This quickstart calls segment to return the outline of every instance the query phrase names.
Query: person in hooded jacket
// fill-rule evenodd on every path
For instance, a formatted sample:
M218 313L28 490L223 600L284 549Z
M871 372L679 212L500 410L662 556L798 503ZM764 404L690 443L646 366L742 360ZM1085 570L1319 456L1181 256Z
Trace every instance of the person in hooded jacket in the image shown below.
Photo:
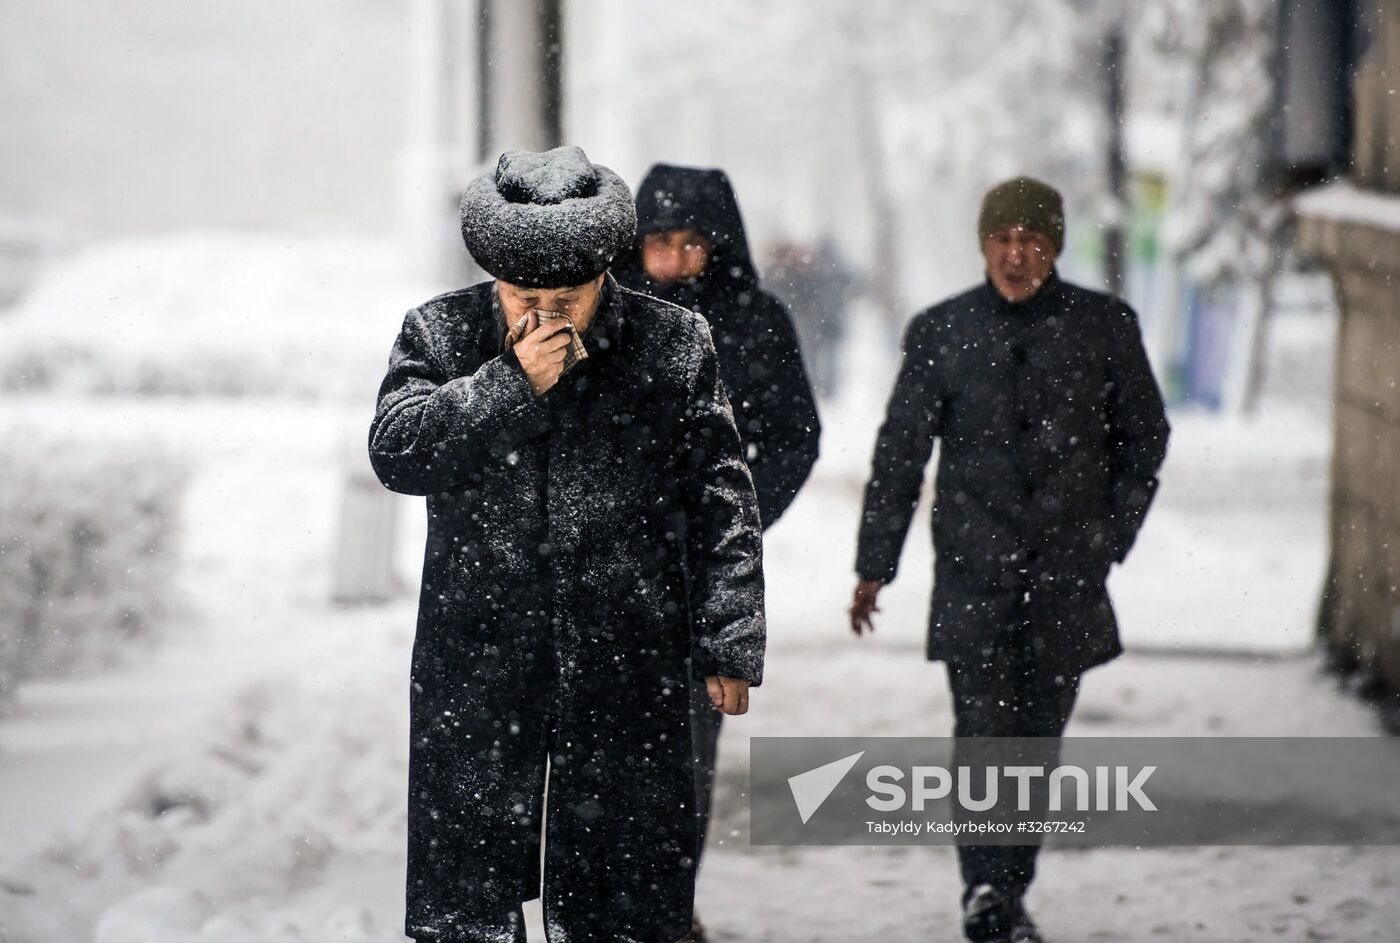
M1041 181L1018 176L985 194L977 226L987 277L976 287L916 314L905 331L902 362L879 434L864 497L856 561L858 578L849 615L856 636L872 630L878 593L893 580L935 440L941 441L932 524L936 555L927 658L946 661L955 721L954 763L981 738L1039 738L1043 766L1052 766L1084 672L1122 653L1106 582L1111 566L1125 561L1152 502L1170 431L1161 394L1144 351L1136 315L1122 300L1061 281L1054 266L1065 240L1061 194ZM1036 844L994 846L958 845L963 887L963 933L973 941L1035 943L1041 938L1023 903L1038 859Z
M756 490L763 530L770 528L786 510L809 475L817 457L820 428L813 395L792 321L783 303L760 287L735 192L724 171L658 164L650 169L636 190L637 236L633 250L611 269L622 285L699 313L709 324L715 342L720 377L731 402ZM696 686L693 702L701 852L709 822L722 713L713 709L704 690ZM703 940L703 928L696 924L694 940Z
M406 933L436 943L525 943L521 902L540 896L550 942L675 943L691 932L697 847L689 671L702 680L713 710L742 714L762 674L765 631L759 507L706 322L695 314L618 286L606 270L634 242L635 208L623 180L573 146L540 153L510 152L468 187L461 204L462 236L473 257L495 279L439 296L409 311L391 355L368 438L371 464L384 486L427 498L428 533L411 670Z
M610 270L622 285L699 313L710 324L719 360L720 376L731 401L758 495L763 529L768 530L787 509L806 480L818 456L819 423L814 398L791 317L781 302L759 285L735 191L723 170L657 164L650 169L636 190L637 236L634 248Z

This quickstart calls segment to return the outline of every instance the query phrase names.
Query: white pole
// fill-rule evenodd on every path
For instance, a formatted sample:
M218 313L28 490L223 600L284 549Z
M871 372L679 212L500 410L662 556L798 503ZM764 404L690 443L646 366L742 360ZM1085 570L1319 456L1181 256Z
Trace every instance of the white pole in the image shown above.
M405 112L405 140L397 158L399 239L402 269L411 279L439 286L450 283L456 238L455 195L472 166L468 149L474 146L475 0L410 0L407 17L408 52ZM362 426L349 422L343 432L342 497L331 567L331 599L341 605L371 604L392 599L402 589L394 573L394 552L403 500L381 487L366 460Z

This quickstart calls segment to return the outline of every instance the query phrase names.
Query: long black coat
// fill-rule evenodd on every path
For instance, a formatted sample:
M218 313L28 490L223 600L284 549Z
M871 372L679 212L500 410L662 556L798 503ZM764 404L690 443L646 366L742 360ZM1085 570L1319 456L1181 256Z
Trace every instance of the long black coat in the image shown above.
M1146 358L1134 312L1120 300L1062 282L1054 274L1030 301L1008 304L988 282L916 315L906 331L902 366L878 437L860 528L857 569L861 579L892 581L935 438L942 439L932 525L937 560L927 653L932 660L980 661L992 656L998 634L1023 611L1030 616L1026 640L1047 672L1078 673L1122 652L1105 582L1111 563L1125 559L1153 497L1169 434L1162 399Z
M763 528L772 526L795 498L817 459L820 428L813 395L789 312L777 298L761 289L736 197L725 172L658 164L647 175L637 189L638 247L612 268L613 273L623 285L700 313L711 326L719 360L719 373L730 399L757 491ZM694 228L711 241L711 254L704 273L695 279L658 284L647 275L640 258L640 241L649 232Z
M550 760L545 916L573 938L671 943L689 931L696 846L686 672L694 645L694 676L717 674L760 682L765 637L760 530L755 496L704 321L689 312L620 288L609 278L599 312L583 338L590 354L543 397L535 398L513 352L502 352L503 325L493 307L493 282L443 295L409 312L393 351L370 434L371 462L386 487L427 497L429 527L412 669L407 929L424 939L457 939L458 928L485 927L520 901L538 896L540 811L547 752Z

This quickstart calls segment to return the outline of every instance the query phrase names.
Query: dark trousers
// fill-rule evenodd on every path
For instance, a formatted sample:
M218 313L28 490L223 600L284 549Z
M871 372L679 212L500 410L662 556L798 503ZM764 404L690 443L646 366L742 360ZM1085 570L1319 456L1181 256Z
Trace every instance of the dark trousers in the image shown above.
M954 710L955 766L966 763L968 747L958 748L964 738L996 737L1055 738L1037 748L1034 763L1053 767L1058 761L1060 737L1069 718L1079 687L1079 676L1053 675L1042 669L1024 641L1022 624L1008 626L983 660L949 662L948 673ZM996 846L958 845L961 878L967 889L986 882L1014 899L1024 895L1033 878L1039 844ZM1047 801L1044 778L1032 782L1042 788L1032 790L1032 801L1043 810Z

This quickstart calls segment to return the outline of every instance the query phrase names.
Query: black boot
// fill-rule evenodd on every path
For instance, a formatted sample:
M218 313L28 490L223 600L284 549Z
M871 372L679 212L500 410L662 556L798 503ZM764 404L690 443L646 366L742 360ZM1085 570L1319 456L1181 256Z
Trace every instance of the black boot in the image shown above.
M964 891L962 925L964 934L968 940L974 943L1006 943L1009 939L1014 914L1012 904L1004 894L990 884L978 884Z

